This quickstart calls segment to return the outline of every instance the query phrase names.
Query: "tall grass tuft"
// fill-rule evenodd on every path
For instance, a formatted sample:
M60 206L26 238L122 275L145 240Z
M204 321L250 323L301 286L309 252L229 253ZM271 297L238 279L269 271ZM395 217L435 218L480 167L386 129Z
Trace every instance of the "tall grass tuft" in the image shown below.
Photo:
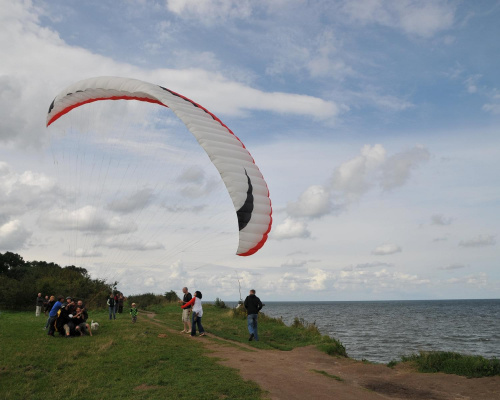
M500 360L495 358L491 359L487 359L481 356L465 355L452 352L424 352L422 351L417 354L402 357L402 362L410 362L416 365L419 371L428 373L437 372L441 372L471 377L482 377L500 375Z

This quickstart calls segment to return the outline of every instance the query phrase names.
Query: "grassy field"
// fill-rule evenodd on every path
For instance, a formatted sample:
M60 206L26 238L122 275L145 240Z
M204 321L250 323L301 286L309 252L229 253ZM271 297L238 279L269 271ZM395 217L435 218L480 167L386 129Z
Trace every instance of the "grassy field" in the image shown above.
M49 398L82 399L163 399L167 398L184 399L256 399L265 397L265 393L253 382L243 380L235 370L218 365L215 359L210 357L199 341L193 341L186 335L171 334L166 328L181 330L180 309L176 304L154 308L159 324L153 324L142 312L137 323L132 325L128 314L117 315L117 320L109 321L105 312L90 312L90 319L100 322L100 329L91 337L64 338L48 336L43 328L46 319L42 316L36 319L33 312L0 312L0 399L45 399ZM280 321L262 316L259 322L260 342L249 342L244 316L233 316L230 310L204 305L203 324L209 336L201 340L219 340L211 337L209 333L238 342L249 344L257 348L289 350L295 347L314 344L331 354L346 352L343 346L334 340L322 335L313 327L297 323L295 327L287 327Z

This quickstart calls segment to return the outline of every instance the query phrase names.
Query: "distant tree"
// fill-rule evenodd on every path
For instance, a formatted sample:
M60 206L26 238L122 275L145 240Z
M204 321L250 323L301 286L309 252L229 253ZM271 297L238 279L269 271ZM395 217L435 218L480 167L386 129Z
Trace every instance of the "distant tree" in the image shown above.
M171 290L170 291L165 293L165 297L168 302L176 302L180 299L175 291Z
M67 295L84 300L87 307L98 307L105 306L107 296L118 283L108 284L104 280L92 279L86 269L74 266L70 266L63 268L56 264L43 261L37 261L25 262L21 256L10 252L0 254L0 306L11 309L28 309L34 306L34 297L39 291L44 295Z
M227 308L227 307L224 301L223 301L217 297L215 300L214 305L215 307L222 308Z

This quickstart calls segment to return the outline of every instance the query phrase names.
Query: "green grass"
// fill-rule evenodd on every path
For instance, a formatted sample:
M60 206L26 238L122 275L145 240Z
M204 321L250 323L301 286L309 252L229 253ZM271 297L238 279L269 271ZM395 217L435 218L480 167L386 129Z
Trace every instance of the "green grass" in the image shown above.
M465 355L452 352L437 352L423 352L400 358L404 362L410 362L417 366L418 370L425 373L441 372L471 377L482 377L500 375L500 360L496 359L487 359L481 356Z
M91 318L100 322L101 328L91 337L81 337L69 339L48 336L42 328L45 322L43 317L36 318L32 312L1 312L0 317L0 399L7 399L97 399L163 399L167 398L184 399L255 399L262 398L264 393L255 382L244 381L234 369L218 365L215 358L208 357L201 343L184 336L170 333L164 327L151 324L145 316L141 316L136 324L131 323L128 314L119 315L115 321L109 321L106 314L91 312ZM171 327L180 327L180 312L176 309L176 324Z
M262 313L259 316L258 325L259 341L248 342L248 332L246 314L233 309L216 307L211 305L204 305L203 325L208 332L225 339L247 344L260 349L276 349L286 351L299 347L310 345L315 345L321 350L332 356L338 356L347 357L346 350L340 342L326 335L322 335L314 324L308 324L300 320L296 321L292 327L287 326L279 319L271 318ZM171 323L180 324L179 306L170 305L164 308L152 308L153 311L158 312L157 318L168 324Z
M319 370L313 369L311 371L315 372L328 377L336 380L340 382L343 382L344 380L336 375L330 374L327 372L323 370Z

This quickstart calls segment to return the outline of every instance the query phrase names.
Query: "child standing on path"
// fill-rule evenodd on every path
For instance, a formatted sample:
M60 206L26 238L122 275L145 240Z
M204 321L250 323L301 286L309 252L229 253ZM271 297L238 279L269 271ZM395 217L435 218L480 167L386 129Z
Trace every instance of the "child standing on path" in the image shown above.
M130 309L130 313L132 317L132 323L135 323L137 320L138 310L135 303L132 303L132 308Z

